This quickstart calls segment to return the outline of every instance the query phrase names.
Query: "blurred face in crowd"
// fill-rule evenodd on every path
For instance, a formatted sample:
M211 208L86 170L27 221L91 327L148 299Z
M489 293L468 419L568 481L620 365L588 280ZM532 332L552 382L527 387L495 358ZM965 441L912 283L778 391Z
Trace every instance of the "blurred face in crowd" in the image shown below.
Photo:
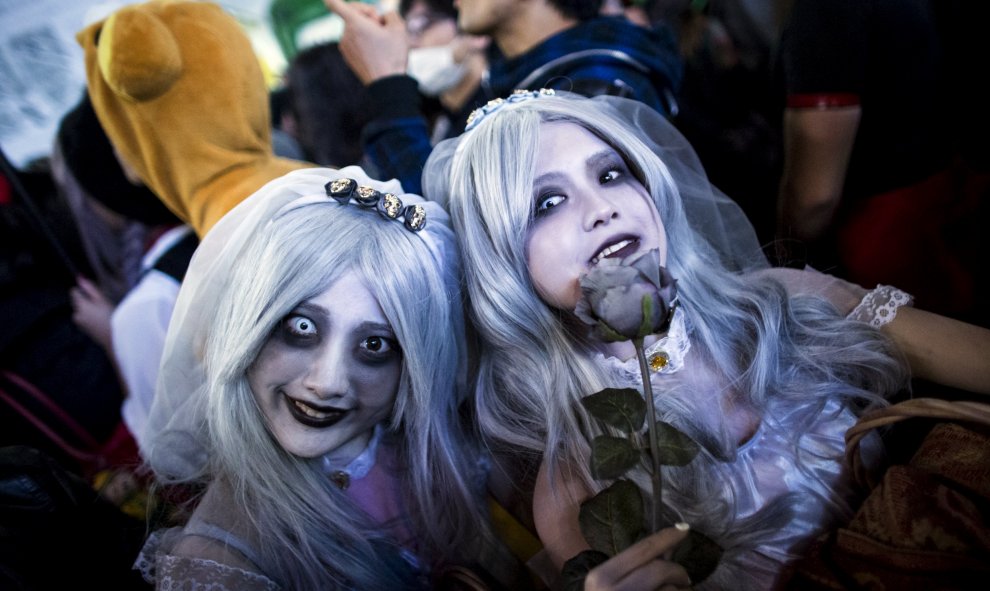
M497 35L499 29L517 13L521 0L455 0L455 5L458 9L458 24L462 32L474 35L485 35L490 36Z
M410 7L404 16L411 48L430 47L447 45L457 36L457 23L456 19L448 15L432 10L426 2L416 1Z

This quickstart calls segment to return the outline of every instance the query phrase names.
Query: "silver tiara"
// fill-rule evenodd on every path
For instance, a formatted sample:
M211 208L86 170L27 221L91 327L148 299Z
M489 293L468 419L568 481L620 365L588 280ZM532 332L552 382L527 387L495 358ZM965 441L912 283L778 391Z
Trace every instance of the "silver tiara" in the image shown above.
M506 98L497 98L490 101L485 105L471 112L467 120L465 131L469 131L475 127L488 115L497 111L505 105L522 102L547 96L553 96L556 92L552 89L543 88L538 90L530 91L522 89L515 90L511 95Z
M401 221L408 230L415 232L422 230L426 224L426 211L422 204L405 205L396 195L386 192L384 193L364 185L359 185L353 178L339 178L326 183L325 188L326 194L341 204L353 203L366 208L374 209L383 217L389 220Z

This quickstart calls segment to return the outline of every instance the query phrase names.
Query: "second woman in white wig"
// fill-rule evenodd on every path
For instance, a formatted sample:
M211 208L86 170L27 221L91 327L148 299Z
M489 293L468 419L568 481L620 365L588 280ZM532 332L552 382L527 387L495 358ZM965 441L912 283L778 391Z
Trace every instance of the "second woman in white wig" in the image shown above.
M865 407L882 405L914 375L978 391L989 391L987 331L908 308L895 310L908 296L890 287L870 292L813 272L769 269L750 225L737 206L710 185L691 147L669 124L638 102L612 97L584 98L547 92L521 92L481 109L463 136L437 147L424 174L425 195L448 203L463 251L472 318L482 339L478 395L479 422L486 436L517 460L526 453L540 468L535 484L534 516L538 532L557 568L589 546L578 527L578 505L609 483L593 480L589 470L589 442L600 431L579 400L606 387L643 387L631 343L606 343L575 315L582 277L607 258L624 259L654 250L677 282L679 304L669 330L646 338L647 354L658 359L650 376L658 418L685 432L703 448L687 467L663 466L665 522L683 522L715 539L724 550L718 569L701 584L714 589L770 589L785 583L787 571L816 533L850 513L856 499L843 461L844 433ZM593 580L654 587L686 584L682 570L656 558L669 546L658 545L651 556L594 574Z

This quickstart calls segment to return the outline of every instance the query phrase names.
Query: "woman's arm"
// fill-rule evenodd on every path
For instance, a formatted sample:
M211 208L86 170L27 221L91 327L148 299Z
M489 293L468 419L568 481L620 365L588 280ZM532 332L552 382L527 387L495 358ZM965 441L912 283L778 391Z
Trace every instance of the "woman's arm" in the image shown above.
M848 165L861 117L861 109L858 105L824 109L787 108L784 115L784 166L778 199L778 235L805 241L813 241L820 238L830 226L840 202Z
M580 530L579 519L580 504L592 496L591 491L575 479L566 477L559 468L555 470L552 487L549 472L545 461L540 467L534 492L533 507L534 520L537 533L557 572L562 569L564 562L583 551L591 549Z
M894 318L879 328L888 335L905 355L909 363L913 377L976 393L990 394L990 329L981 327L908 306L897 307ZM844 315L850 314L869 292L860 286L812 269L771 268L755 272L754 275L767 275L779 280L791 296L802 294L814 294L824 296Z
M990 329L981 327L911 307L898 308L896 318L880 329L895 341L908 360L914 377L975 393L990 394Z

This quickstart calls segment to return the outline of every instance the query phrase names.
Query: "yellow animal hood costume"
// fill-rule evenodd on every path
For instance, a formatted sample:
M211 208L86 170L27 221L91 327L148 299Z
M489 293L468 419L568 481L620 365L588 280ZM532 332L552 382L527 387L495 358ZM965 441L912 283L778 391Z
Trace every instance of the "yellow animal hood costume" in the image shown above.
M238 22L215 3L184 0L152 0L145 3L125 6L104 20L90 25L76 35L84 50L88 91L102 126L121 157L174 213L192 226L201 238L228 211L270 180L312 164L275 157L271 145L269 98L261 68L250 42Z

